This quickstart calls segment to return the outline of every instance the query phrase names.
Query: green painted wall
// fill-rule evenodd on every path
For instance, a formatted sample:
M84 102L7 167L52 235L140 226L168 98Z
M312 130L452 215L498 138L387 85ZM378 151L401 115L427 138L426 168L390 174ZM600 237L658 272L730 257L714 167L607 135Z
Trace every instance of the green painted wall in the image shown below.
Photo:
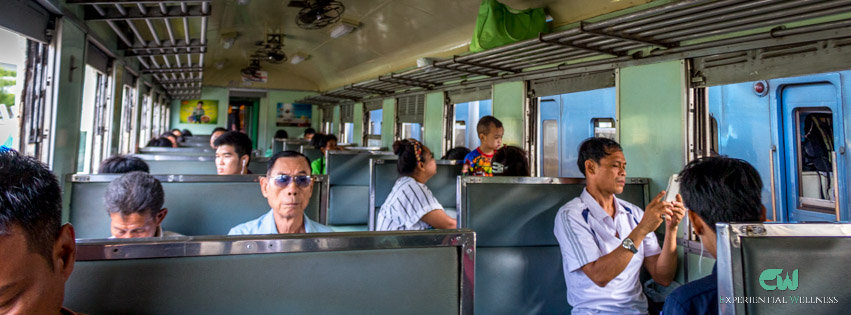
M628 162L627 177L650 177L650 195L653 196L665 188L670 175L679 172L685 164L684 149L684 117L686 108L685 99L685 73L683 60L624 68L620 69L618 88L619 101L618 108L620 141Z
M395 123L395 114L396 100L397 99L393 98L383 100L383 112L381 132L382 132L382 146L386 148L391 149L394 141Z
M503 139L503 143L507 145L513 145L522 147L524 123L524 117L523 106L526 98L524 81L497 84L493 86L493 115L502 122L505 130Z
M425 101L424 124L424 129L425 133L423 137L424 144L434 152L436 157L439 158L445 153L442 148L444 128L444 123L443 119L444 113L444 92L436 92L432 93L426 94Z
M209 135L215 127L226 127L227 121L227 108L229 104L229 93L227 88L219 87L202 87L201 100L214 100L218 101L218 115L216 124L184 124L179 122L179 115L181 100L173 100L170 107L171 115L170 117L171 121L169 129L188 129L194 134L205 135Z
M363 142L363 103L354 103L353 113L354 117L353 118L353 142L358 144L362 146L366 146Z
M82 109L81 105L82 101L84 76L84 51L86 40L84 31L73 23L69 23L62 20L59 32L60 39L58 43L58 64L56 76L59 81L54 83L59 85L56 96L56 105L55 124L53 128L55 134L53 154L51 164L53 172L59 179L63 188L63 222L67 222L69 218L70 190L70 183L65 182L65 175L76 172L78 142ZM71 63L72 56L75 61Z

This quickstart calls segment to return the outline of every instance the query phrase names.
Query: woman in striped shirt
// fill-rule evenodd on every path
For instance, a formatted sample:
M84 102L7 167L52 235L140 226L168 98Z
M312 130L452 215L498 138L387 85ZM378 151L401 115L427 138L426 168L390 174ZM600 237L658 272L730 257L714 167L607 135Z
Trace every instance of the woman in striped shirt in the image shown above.
M431 228L444 229L451 229L456 228L456 220L448 216L441 205L425 184L437 171L436 163L432 152L420 142L414 139L407 139L394 142L394 153L398 156L397 167L400 177L395 183L392 191L379 210L376 226L378 231L401 230L422 230Z

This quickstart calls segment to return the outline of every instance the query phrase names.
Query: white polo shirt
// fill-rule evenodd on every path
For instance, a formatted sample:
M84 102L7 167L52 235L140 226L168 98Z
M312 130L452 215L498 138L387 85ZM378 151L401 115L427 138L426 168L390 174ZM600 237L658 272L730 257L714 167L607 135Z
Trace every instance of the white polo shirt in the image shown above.
M613 219L584 188L582 194L569 202L560 209L555 219L554 233L559 243L562 255L568 302L573 307L572 314L644 314L648 312L646 299L639 281L639 274L645 257L660 254L661 249L654 233L649 233L640 244L636 244L638 251L624 270L604 287L599 287L581 270L582 266L594 261L620 247L623 241L638 224L643 216L643 210L632 204L614 197L618 208Z

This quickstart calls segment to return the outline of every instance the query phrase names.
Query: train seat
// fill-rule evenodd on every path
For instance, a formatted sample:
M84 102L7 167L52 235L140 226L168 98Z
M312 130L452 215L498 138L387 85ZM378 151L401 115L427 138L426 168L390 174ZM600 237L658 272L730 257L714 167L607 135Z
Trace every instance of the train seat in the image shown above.
M391 158L396 156L388 152L333 151L329 151L326 163L328 182L327 208L325 214L320 216L320 223L332 226L346 226L358 230L366 230L369 218L369 159Z

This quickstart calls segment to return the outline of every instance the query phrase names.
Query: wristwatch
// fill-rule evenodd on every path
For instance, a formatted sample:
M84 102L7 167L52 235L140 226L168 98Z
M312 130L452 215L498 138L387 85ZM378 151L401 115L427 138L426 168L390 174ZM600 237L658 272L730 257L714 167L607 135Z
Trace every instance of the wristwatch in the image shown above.
M632 240L628 237L624 239L622 243L622 247L630 251L634 254L636 254L638 251L634 244L633 240Z

